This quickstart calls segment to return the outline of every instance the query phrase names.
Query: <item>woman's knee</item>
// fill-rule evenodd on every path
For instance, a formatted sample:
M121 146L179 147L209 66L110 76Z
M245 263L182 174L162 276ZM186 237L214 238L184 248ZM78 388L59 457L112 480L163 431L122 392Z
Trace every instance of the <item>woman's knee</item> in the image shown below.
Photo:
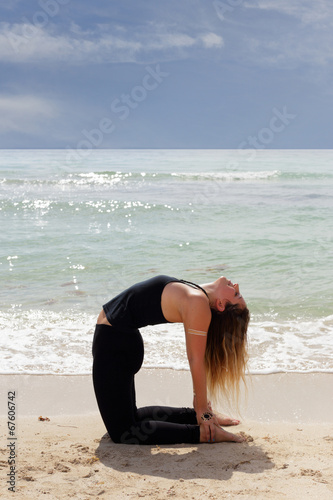
M108 431L111 438L114 443L125 444L146 444L150 436L155 432L156 423L151 421L143 421L134 423L125 429L123 428L113 428Z
M140 440L138 436L135 436L135 434L133 434L132 429L121 430L115 429L111 429L108 431L111 439L114 443L119 444L140 444Z

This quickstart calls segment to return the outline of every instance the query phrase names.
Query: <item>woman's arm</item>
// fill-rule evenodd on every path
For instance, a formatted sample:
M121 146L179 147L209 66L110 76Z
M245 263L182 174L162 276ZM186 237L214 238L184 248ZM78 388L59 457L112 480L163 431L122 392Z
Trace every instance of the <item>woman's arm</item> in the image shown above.
M196 412L198 424L204 427L207 442L208 441L213 441L215 434L215 426L218 423L214 417L206 421L202 420L202 415L209 413L210 409L208 404L207 395L206 370L205 365L205 354L207 335L208 330L211 319L210 307L204 297L199 297L195 296L190 298L190 304L184 316L184 325L186 337L186 344L187 354L193 382L193 390L195 394L194 403L194 408Z
M195 333L192 333L191 329L186 329L186 343L187 353L193 384L193 393L195 394L194 403L195 409L205 411L208 409L207 390L205 360L206 336L202 335L202 337L197 337Z

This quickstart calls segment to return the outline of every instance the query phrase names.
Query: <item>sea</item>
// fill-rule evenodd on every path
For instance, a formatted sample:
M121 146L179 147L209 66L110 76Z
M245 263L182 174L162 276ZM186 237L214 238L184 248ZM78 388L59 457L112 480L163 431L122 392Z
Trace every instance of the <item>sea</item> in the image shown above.
M203 284L212 281L223 275L238 284L252 314L248 333L249 373L262 374L281 372L333 372L333 150L92 150L74 153L68 150L2 150L0 156L0 269L1 277L0 322L1 374L44 374L75 375L90 374L92 366L91 347L96 319L103 304L128 286L158 274L165 274ZM144 368L188 369L182 324L165 324L141 329L145 346Z

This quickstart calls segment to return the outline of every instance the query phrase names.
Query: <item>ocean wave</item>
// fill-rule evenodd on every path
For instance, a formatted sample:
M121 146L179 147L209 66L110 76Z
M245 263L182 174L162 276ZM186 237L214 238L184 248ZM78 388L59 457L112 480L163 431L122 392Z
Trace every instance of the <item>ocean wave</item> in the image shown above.
M147 182L153 183L163 181L170 182L174 181L181 182L201 182L205 181L234 182L289 181L314 181L333 180L333 175L329 172L325 173L321 172L307 172L272 170L250 171L225 170L221 169L220 171L202 172L144 172L130 171L126 172L122 171L99 171L68 173L64 173L62 177L57 175L44 178L17 178L5 177L0 180L0 184L4 189L6 186L13 187L35 187L41 187L45 186L62 188L74 186L81 187L90 186L109 187L115 187L119 185L124 185Z
M200 180L233 182L234 181L250 181L267 180L279 177L281 173L277 170L272 171L229 171L197 173L172 173L171 176L176 177L183 180Z
M0 343L2 358L0 373L79 375L91 373L91 349L96 315L69 310L62 312L34 309L25 311L16 310L9 312L0 312L0 325L2 332ZM312 372L333 372L333 315L327 317L308 320L277 321L273 319L251 323L249 330L249 351L250 359L247 372L254 374L263 374L285 372L307 373ZM183 326L179 324L165 324L141 329L145 344L145 355L144 368L169 368L177 370L189 370L185 347ZM161 344L163 344L163 351L161 354Z
M70 174L65 178L59 181L59 185L68 185L85 186L89 185L106 186L110 187L122 182L130 180L132 176L132 173L124 173L111 171L109 172L90 172L86 173Z

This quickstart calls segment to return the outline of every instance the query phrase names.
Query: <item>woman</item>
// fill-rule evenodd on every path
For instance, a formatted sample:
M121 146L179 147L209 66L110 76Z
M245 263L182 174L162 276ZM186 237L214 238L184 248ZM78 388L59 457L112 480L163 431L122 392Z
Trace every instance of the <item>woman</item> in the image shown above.
M238 388L238 383L244 376L246 360L246 333L249 320L249 312L237 285L223 277L202 286L172 277L161 275L136 284L121 293L104 305L98 318L93 343L93 379L95 392L101 415L110 436L114 442L132 444L165 444L234 441L241 442L244 438L221 429L220 425L234 425L240 422L215 415L207 398L207 385L213 396L219 388L226 392L230 389ZM144 354L142 337L138 329L144 326L159 324L180 322L184 324L187 354L192 377L194 393L193 409L154 406L137 409L135 399L134 375L141 369ZM161 335L161 347L163 350L163 339Z

